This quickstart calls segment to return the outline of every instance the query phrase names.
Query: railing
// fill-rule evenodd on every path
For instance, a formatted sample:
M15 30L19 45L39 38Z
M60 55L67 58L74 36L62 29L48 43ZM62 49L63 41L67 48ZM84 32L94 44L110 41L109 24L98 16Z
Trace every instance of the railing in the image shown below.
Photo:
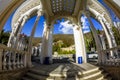
M102 64L110 66L120 66L120 46L119 46L105 50L101 51L102 55L102 60L103 60ZM113 53L112 57L111 55L111 50Z
M32 47L32 51L31 58L32 62L36 62L40 63L41 50L41 48L37 47Z
M13 70L18 69L25 68L27 64L27 52L23 51L16 50L11 48L9 48L5 46L0 44L0 71Z

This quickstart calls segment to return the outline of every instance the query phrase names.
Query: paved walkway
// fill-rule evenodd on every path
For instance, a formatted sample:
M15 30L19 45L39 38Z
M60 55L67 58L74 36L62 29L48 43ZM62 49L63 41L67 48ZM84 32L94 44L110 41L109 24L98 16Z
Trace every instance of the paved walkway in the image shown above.
M95 70L99 68L95 66L88 63L81 64L71 63L54 63L56 64L46 65L38 65L38 64L33 67L32 69L34 69L38 71L38 72L42 72L47 75L54 76L61 76L61 75L65 77L69 75L69 74L73 74L71 75L76 74L84 74L92 70Z
M34 64L34 67L29 70L23 77L22 80L112 80L110 79L106 79L104 75L100 69L99 71L99 67L97 67L88 63L78 64L74 63L70 61L63 62L65 61L63 60L61 64L60 60L57 64L57 59L54 64L48 65Z

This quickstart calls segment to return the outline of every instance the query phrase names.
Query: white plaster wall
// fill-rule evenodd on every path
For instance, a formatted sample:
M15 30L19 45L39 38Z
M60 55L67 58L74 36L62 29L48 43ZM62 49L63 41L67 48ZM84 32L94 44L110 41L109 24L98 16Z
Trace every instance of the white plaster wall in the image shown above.
M11 0L0 0L0 15L4 9L13 1Z
M113 0L116 4L120 7L120 0Z

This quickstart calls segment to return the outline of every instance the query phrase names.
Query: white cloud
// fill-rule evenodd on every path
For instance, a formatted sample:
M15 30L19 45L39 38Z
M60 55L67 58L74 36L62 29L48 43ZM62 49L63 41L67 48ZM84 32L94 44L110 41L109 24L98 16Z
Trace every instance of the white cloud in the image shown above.
M68 20L64 22L62 22L60 23L59 30L61 32L64 34L72 34L73 32L73 25L68 23L71 21Z
M83 32L84 33L88 33L90 31L89 26L89 22L88 24L87 17L86 16L82 16L81 19L82 24L83 28L82 26Z
M82 22L85 23L87 18L86 16L82 16L81 19Z
M59 31L65 34L69 34L73 33L73 25L68 23L70 22L68 19L67 21L61 22L59 27ZM87 33L90 32L89 25L88 20L87 22L87 17L86 16L82 16L81 19L81 20L83 27L82 26L83 33Z
M91 31L89 30L83 30L83 33L87 33Z

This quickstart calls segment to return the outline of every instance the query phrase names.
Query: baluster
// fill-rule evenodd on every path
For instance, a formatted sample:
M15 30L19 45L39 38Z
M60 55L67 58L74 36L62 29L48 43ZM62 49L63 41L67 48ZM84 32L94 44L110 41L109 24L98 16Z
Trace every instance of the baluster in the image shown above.
M13 52L13 69L16 69L16 52Z
M35 47L35 53L34 55L36 58L37 54L37 47Z
M34 50L33 46L32 48L32 54L31 54L33 57Z
M35 46L33 49L33 58L35 55Z
M0 49L0 71L2 71L2 65L3 67L2 63L2 59L3 53L3 49Z
M27 56L27 54L25 53L22 55L24 56L23 61L24 59L24 67L28 66L27 65L27 60L26 62L27 58L26 60Z
M20 57L19 59L20 55L21 54L17 54L17 68L20 68Z
M21 54L21 58L20 63L22 69L24 67L23 60L23 54Z
M11 56L11 51L8 51L8 69L11 70L12 70L12 66L11 68L12 65L11 60L12 57Z
M6 64L7 66L6 59L6 54L4 50L3 53L3 70L7 70Z

